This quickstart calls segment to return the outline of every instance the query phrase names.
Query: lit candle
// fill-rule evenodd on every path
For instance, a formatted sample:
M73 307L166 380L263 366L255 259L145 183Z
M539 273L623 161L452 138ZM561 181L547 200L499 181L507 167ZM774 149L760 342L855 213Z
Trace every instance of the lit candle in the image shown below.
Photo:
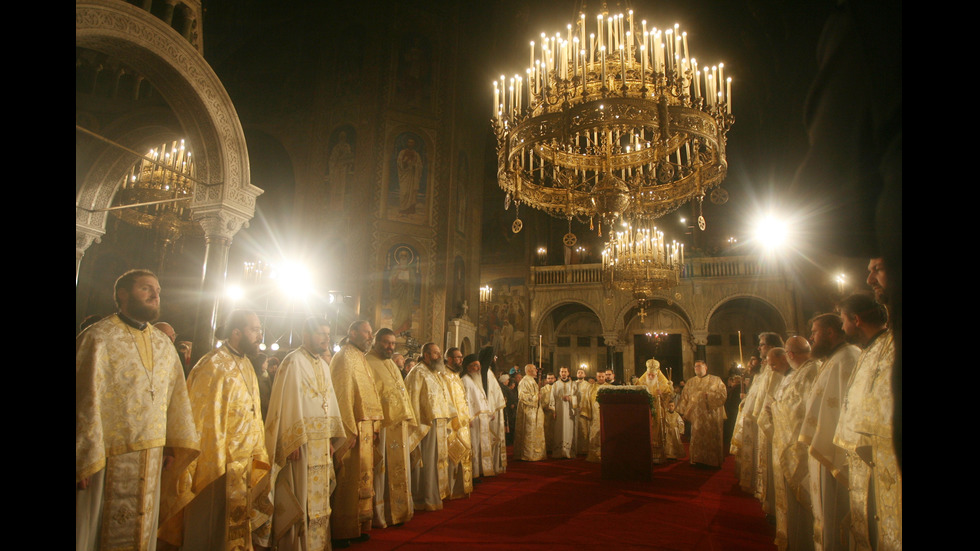
M724 64L719 62L718 67L718 79L717 81L720 89L724 85L725 81L724 72Z
M626 73L625 52L624 45L620 43L619 47L620 57L621 71L621 75L623 86L624 88L626 85Z
M726 83L726 89L727 109L727 113L730 114L732 113L732 99L731 92L732 78L728 76Z
M499 94L498 81L494 81L493 86L494 84L494 93L493 112L495 119L499 119L498 118Z
M598 46L600 50L604 44L603 41L603 17L600 13L597 17L597 23L598 31L597 29L598 37Z
M641 67L640 80L640 85L641 89L646 87L645 79L646 71L646 45L642 44L640 47Z
M606 82L606 64L605 45L600 47L601 73L601 77L604 87Z
M630 52L631 58L634 51L633 43L631 37L635 37L633 15L633 10L628 10L629 22L629 30L627 36Z
M694 82L694 97L696 98L700 96L700 77L697 62L695 58L691 60L692 65L692 69Z
M596 37L595 33L590 33L589 54L589 71L594 73L595 42Z

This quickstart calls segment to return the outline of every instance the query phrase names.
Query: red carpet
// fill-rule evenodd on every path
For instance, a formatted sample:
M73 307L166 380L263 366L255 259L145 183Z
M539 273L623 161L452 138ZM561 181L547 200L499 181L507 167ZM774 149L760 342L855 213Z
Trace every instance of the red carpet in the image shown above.
M434 512L417 512L413 520L399 527L371 531L371 541L351 546L351 551L452 549L581 550L586 549L773 550L773 528L764 520L760 504L752 497L741 492L734 477L734 458L729 456L721 470L697 470L686 459L655 467L653 482L604 481L600 479L600 466L581 459L534 462L510 462L507 473L476 484L471 498L444 502L444 510Z

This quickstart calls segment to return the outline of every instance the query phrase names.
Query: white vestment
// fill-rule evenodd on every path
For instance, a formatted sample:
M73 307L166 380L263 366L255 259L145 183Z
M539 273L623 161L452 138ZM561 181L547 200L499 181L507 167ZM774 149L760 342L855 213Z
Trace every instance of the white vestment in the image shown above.
M340 445L347 438L327 363L319 356L301 347L287 355L280 365L272 390L266 426L266 440L272 465L268 488L275 506L270 530L259 530L256 535L259 542L276 545L279 551L318 551L330 548L330 495L336 485L331 449ZM298 458L288 457L298 451Z
M470 431L472 450L472 466L474 478L482 476L493 476L497 473L493 469L493 457L491 427L492 419L494 415L482 387L482 380L479 372L475 373L468 373L461 377L466 393L466 397L471 418L470 425Z
M847 469L847 460L844 451L833 444L833 439L839 419L841 406L853 368L856 364L860 351L855 345L841 344L821 365L807 402L806 416L799 437L800 442L808 447L809 455L808 465L814 522L814 547L816 551L834 551L848 548L842 541L841 533L849 507L846 487L838 484L835 475Z
M553 443L552 458L575 458L577 450L577 443L576 424L578 408L578 398L574 382L570 379L563 381L559 379L552 385L551 392L552 409L555 415L553 429Z

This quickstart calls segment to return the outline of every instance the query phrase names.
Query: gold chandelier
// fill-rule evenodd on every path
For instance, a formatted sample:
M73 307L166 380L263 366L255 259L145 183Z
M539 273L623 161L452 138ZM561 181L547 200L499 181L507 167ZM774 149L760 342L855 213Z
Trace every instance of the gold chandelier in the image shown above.
M676 242L667 243L663 232L658 230L655 226L651 229L642 225L637 227L627 224L623 231L610 232L608 241L602 253L602 263L604 283L608 287L619 290L632 292L637 299L642 301L652 296L653 292L660 289L670 289L678 284L680 269L684 262L683 245Z
M114 200L114 205L135 205L130 208L112 210L113 214L131 225L154 230L159 241L166 247L172 247L175 241L184 233L200 233L200 226L191 220L189 210L180 199L190 200L195 170L191 151L186 147L183 140L175 140L152 149L136 163L124 177Z
M731 78L725 76L724 64L702 67L690 56L687 35L677 25L664 29L649 27L645 19L636 26L633 13L611 15L604 8L591 25L584 13L566 31L530 44L529 66L524 74L495 82L493 127L498 140L498 185L507 192L504 206L525 204L559 218L597 219L609 227L622 215L633 221L651 220L673 211L691 199L703 200L706 191L720 184L727 173L726 134L734 120L731 114ZM513 231L521 229L518 217Z

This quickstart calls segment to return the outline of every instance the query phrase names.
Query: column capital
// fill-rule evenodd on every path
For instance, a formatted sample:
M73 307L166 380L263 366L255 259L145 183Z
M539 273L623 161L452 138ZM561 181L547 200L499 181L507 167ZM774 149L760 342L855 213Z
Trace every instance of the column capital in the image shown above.
M206 237L209 241L224 240L229 246L234 236L240 229L248 227L248 219L240 214L229 210L222 209L213 211L195 212L191 217L202 226Z
M701 346L706 346L708 338L709 332L706 330L695 330L690 333L695 344Z

